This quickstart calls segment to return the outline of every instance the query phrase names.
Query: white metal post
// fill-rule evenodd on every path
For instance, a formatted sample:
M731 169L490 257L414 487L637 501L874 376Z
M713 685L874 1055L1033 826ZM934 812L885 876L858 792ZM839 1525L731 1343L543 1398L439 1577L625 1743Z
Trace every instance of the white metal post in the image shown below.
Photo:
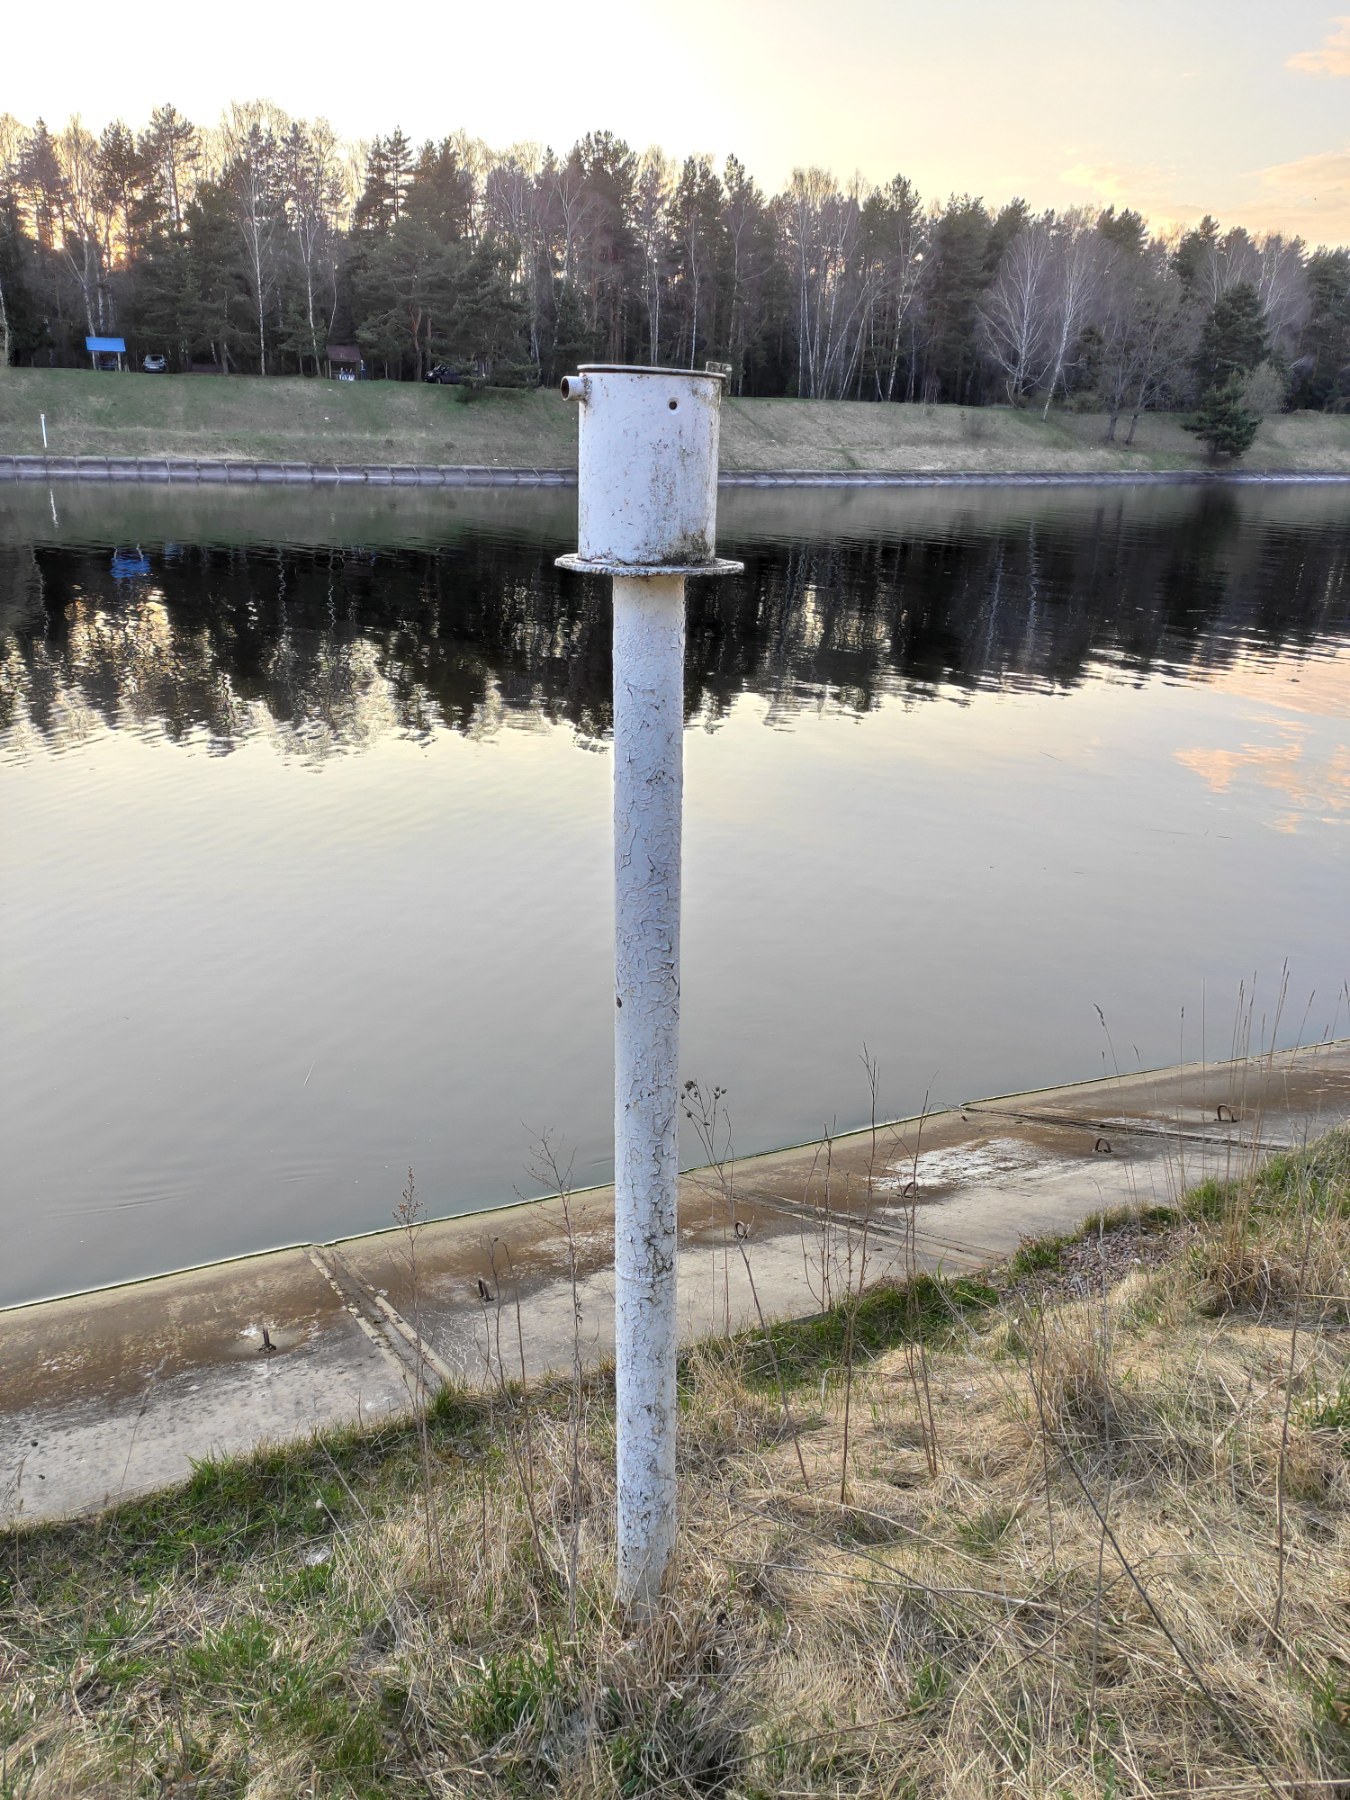
M617 1439L617 1596L622 1607L650 1614L659 1600L676 1536L678 1070L684 616L685 575L735 573L742 565L715 557L718 414L724 370L682 371L591 364L562 382L563 397L580 404L578 553L557 559L567 569L613 576L615 967L615 1234Z
M681 576L614 577L614 598L615 1148L616 1375L619 1599L632 1608L649 1609L658 1596L675 1538L679 966L685 581Z

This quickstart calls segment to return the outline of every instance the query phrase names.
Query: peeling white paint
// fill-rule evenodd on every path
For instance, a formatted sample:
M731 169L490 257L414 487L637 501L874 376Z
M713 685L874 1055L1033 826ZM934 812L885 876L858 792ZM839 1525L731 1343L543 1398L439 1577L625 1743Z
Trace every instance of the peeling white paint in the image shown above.
M684 626L684 582L681 577L614 578L614 849L616 922L615 1098L616 1146L615 1249L617 1343L624 1348L616 1367L618 1458L618 1588L625 1604L648 1605L658 1592L676 1533L676 1211L678 1160L678 1050Z
M563 381L564 396L579 403L578 554L589 561L637 567L704 564L713 561L716 512L719 410L723 381L721 374L586 364L580 375Z
M719 409L724 373L591 364L562 382L562 393L579 407L578 554L558 559L563 567L613 575L615 964L615 1259L617 1438L617 1595L622 1607L650 1613L662 1590L676 1531L676 1441L679 944L684 672L684 575L727 573L742 567L714 556Z

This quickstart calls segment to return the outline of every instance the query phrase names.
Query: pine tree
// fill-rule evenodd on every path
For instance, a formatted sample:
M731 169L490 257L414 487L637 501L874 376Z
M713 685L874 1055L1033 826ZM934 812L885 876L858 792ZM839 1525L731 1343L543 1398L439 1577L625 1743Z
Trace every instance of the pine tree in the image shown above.
M1227 385L1234 377L1248 374L1269 355L1269 334L1259 293L1250 282L1238 282L1221 294L1211 309L1202 331L1194 366L1203 390Z
M594 358L597 353L595 334L588 323L583 299L573 284L560 280L555 283L553 339L547 377L553 383L559 376Z
M15 219L0 211L0 369L22 357L30 357L43 340L43 321L35 296L35 245L19 229Z
M1295 385L1290 405L1338 410L1350 399L1350 250L1320 248L1307 261L1309 315L1299 341L1299 357L1294 366Z
M990 277L986 257L993 223L980 198L953 195L933 228L925 273L928 330L922 398L968 404L978 371L976 340L977 303Z
M1148 238L1147 226L1142 214L1131 209L1124 209L1118 213L1113 203L1100 212L1096 221L1096 229L1102 239L1132 258L1141 254Z
M1183 236L1173 256L1173 266L1187 292L1194 294L1201 291L1206 269L1211 266L1219 239L1219 223L1210 215L1206 214L1197 226Z
M386 236L403 216L413 175L413 159L411 145L401 129L397 128L387 139L376 138L368 155L364 189L356 204L353 220L355 231Z
M39 119L29 138L19 163L18 176L20 191L26 201L32 236L42 252L61 252L65 246L70 205L69 185L62 167L58 146L43 120Z
M111 250L114 263L126 264L141 247L136 230L136 214L143 176L143 170L134 135L120 120L105 127L100 140L98 154L101 198L110 218Z
M1246 406L1240 377L1233 377L1223 385L1211 387L1193 418L1183 422L1183 428L1197 435L1208 447L1215 458L1221 455L1237 458L1244 454L1254 440L1260 424L1260 417Z
M474 199L473 176L462 166L453 140L446 138L437 145L429 141L423 145L408 185L405 206L406 215L427 227L443 242L458 242L469 235Z
M149 127L139 140L138 153L142 167L143 193L141 226L147 233L154 228L180 233L183 228L187 206L195 190L201 154L200 142L196 128L169 103L153 111Z

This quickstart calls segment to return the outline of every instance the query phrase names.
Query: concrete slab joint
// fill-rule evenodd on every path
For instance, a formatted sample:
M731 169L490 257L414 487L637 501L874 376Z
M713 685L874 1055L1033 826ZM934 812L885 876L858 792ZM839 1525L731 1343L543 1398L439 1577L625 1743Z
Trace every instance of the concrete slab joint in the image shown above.
M405 1235L395 1229L332 1245L287 1249L114 1289L0 1311L0 1513L36 1519L80 1512L187 1477L194 1459L306 1434L317 1426L390 1415L440 1383L482 1384L499 1291L485 1244L492 1236L508 1247L519 1292L529 1376L570 1367L574 1319L563 1218L554 1200L426 1224L418 1235L419 1289L411 1290ZM921 1268L965 1271L1010 1254L1024 1236L1070 1230L1098 1209L1171 1203L1195 1181L1240 1170L1250 1158L1350 1123L1350 1041L1235 1063L1199 1065L975 1102L882 1130L880 1168L870 1168L870 1132L837 1139L832 1150L831 1216L858 1209L871 1182L875 1276L904 1276L912 1242ZM731 1173L760 1299L770 1317L805 1316L844 1290L824 1229L816 1146L741 1159ZM677 1293L680 1342L754 1323L755 1311L717 1182L696 1170L679 1178L680 1241L674 1266L639 1238L618 1253L638 1311L665 1285ZM591 1363L613 1351L616 1279L612 1189L573 1196L574 1241L579 1245L583 1356ZM666 1143L667 1112L643 1085L623 1094L635 1109L653 1108L659 1142ZM657 998L665 975L658 946L633 977Z

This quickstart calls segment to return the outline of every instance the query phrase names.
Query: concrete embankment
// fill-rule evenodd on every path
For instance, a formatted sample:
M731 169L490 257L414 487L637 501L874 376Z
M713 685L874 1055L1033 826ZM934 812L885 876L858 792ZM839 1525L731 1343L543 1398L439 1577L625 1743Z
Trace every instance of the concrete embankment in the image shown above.
M76 1513L180 1479L199 1460L407 1408L420 1380L479 1383L501 1366L508 1378L571 1365L575 1263L582 1356L592 1364L612 1349L612 1191L600 1188L572 1197L570 1230L556 1198L421 1226L323 1245L307 1245L0 1313L0 1509L6 1517L45 1518ZM681 1178L681 1311L685 1340L753 1323L757 1302L769 1317L803 1316L840 1297L859 1260L865 1218L868 1280L903 1274L909 1266L967 1271L1009 1255L1024 1237L1071 1229L1099 1209L1171 1203L1197 1180L1240 1173L1254 1156L1300 1144L1350 1119L1350 1041L1226 1064L1197 1065L972 1103L963 1107Z
M84 482L183 485L275 486L356 485L387 487L576 487L576 469L455 465L278 463L176 458L0 456L0 482ZM718 476L721 487L782 488L806 487L853 488L1151 486L1243 485L1252 486L1350 484L1350 470L1309 472L1231 469L1111 470L1085 471L1027 470L992 472L956 470L723 469Z

